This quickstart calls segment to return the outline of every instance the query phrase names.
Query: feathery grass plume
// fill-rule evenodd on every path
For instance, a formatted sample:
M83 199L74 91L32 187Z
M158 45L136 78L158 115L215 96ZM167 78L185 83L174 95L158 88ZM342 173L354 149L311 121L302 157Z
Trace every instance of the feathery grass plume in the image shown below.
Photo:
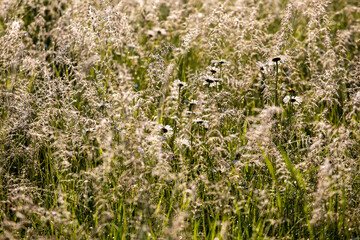
M359 8L354 1L324 1L320 0L294 1L218 1L210 0L90 1L3 0L0 11L0 239L271 239L352 239L360 236L359 167L360 144L359 113Z

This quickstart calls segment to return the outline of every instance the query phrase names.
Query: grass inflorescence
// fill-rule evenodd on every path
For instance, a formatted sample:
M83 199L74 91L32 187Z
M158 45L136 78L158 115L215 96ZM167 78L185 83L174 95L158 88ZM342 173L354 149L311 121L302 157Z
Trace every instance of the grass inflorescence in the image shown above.
M63 0L59 1L33 0L28 1L6 0L0 4L0 239L358 239L360 235L360 51L360 6L357 0L324 1L320 0L261 1L165 0L137 1Z

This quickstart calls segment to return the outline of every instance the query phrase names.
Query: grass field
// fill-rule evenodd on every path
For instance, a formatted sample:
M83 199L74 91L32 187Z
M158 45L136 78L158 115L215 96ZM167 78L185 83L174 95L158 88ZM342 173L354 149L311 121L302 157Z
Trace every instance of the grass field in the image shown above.
M273 239L360 239L360 2L356 0L116 0L1 0L0 8L0 239Z

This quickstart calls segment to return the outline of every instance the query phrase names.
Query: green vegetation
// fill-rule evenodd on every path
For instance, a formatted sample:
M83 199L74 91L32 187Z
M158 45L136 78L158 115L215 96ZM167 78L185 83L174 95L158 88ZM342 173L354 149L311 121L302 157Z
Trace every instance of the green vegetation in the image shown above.
M31 0L27 1L7 0L0 4L0 239L297 239L360 239L360 2L356 0L264 0L260 1L246 0L176 0L124 1L96 0Z

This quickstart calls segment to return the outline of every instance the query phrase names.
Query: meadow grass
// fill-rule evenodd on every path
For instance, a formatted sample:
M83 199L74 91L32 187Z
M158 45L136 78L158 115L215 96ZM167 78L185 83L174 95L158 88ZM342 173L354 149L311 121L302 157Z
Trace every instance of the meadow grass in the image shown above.
M360 3L356 0L238 0L150 0L146 1L76 0L32 0L26 1L6 0L0 3L0 239L360 239Z

